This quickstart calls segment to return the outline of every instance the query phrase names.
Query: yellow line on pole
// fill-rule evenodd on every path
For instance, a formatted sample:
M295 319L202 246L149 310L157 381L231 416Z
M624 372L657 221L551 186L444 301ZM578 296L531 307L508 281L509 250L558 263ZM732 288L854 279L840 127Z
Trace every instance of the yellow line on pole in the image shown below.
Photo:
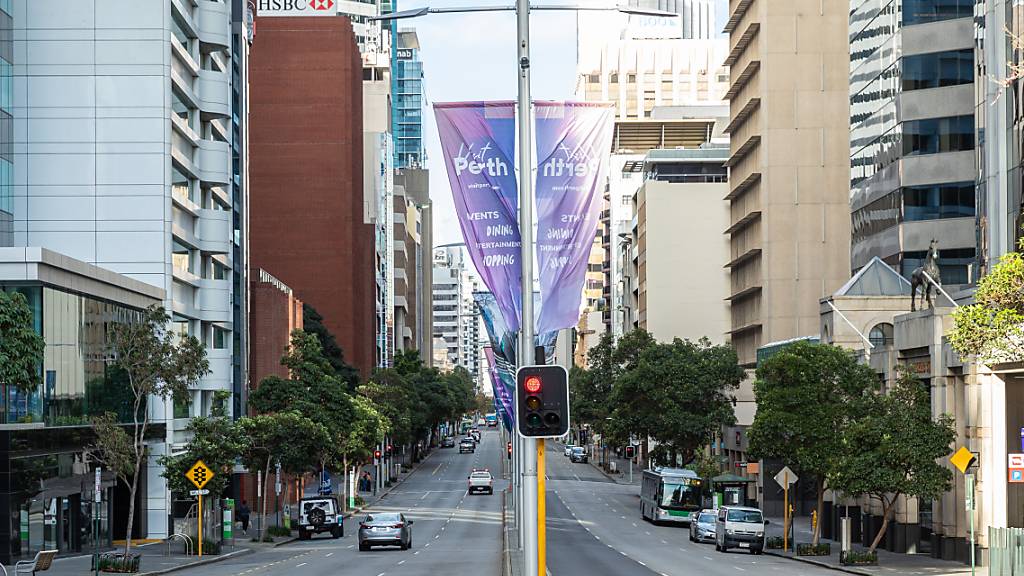
M198 496L198 556L201 557L203 556L203 542L202 529L203 525L202 516L202 501L203 497L200 493Z
M537 482L538 486L537 507L537 512L538 558L538 575L543 576L546 574L546 506L545 451L545 438L538 438L536 443L537 447Z
M788 534L789 532L788 527L789 519L788 512L789 508L788 489L789 484L788 479L788 472L784 472L784 477L784 520L783 527L784 533L783 537L784 541L784 552L788 551Z

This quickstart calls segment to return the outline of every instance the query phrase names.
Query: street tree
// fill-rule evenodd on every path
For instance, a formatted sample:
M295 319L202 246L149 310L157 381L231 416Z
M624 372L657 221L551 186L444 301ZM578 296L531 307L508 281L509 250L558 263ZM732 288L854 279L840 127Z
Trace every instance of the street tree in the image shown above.
M241 442L239 454L243 464L249 472L262 471L264 478L269 478L271 465L277 461L285 473L300 476L314 470L317 464L323 461L329 444L332 439L326 427L295 410L242 418L236 422ZM258 494L262 501L261 517L266 518L268 482L264 482L263 494ZM262 540L262 533L257 537Z
M225 409L225 405L231 394L225 391L217 391L210 415L193 417L185 429L190 438L183 451L177 455L163 455L156 461L165 468L161 474L167 480L169 489L180 495L185 495L194 487L184 475L198 460L202 460L215 474L208 482L205 488L213 494L222 494L229 486L233 467L242 447L238 431Z
M692 462L699 450L708 444L721 427L735 422L731 392L737 388L744 375L732 347L711 344L706 338L695 343L678 339L668 344L648 343L641 347L633 358L623 358L623 373L617 380L612 393L612 410L608 427L609 436L622 443L632 434L655 439L659 443L651 455L655 461L672 462L680 457L684 466Z
M868 496L881 502L883 521L880 529L870 546L870 551L874 551L884 537L898 500L902 496L936 500L950 488L952 473L938 461L950 455L955 435L952 416L944 414L933 420L930 398L926 386L909 371L902 369L895 384L888 393L872 395L864 399L857 418L848 424L843 435L843 445L831 487L853 497Z
M974 355L982 362L990 364L1005 362L1015 362L1024 360L1024 255L1020 252L1009 252L1001 257L999 263L992 268L991 272L980 279L974 297L976 303L958 308L953 312L954 327L947 336L953 349L963 358Z
M11 388L27 393L38 390L40 382L40 373L45 343L42 337L34 328L33 315L24 295L18 292L9 293L0 290L0 384L4 389Z
M322 315L314 308L308 304L303 303L303 329L306 333L315 335L321 344L323 355L330 364L336 376L346 387L350 391L354 391L360 381L359 373L357 369L345 361L343 352L334 334L327 329Z
M150 398L187 402L189 388L210 371L205 349L195 337L183 335L168 329L170 317L162 307L155 305L146 309L138 321L115 323L111 328L109 357L112 366L122 371L131 393L130 421L124 425L116 415L108 412L94 421L95 443L93 451L121 481L129 487L125 556L129 555L139 477L148 454L145 443L152 412L146 408Z
M381 414L389 422L391 433L398 444L408 444L413 440L412 433L412 414L414 407L414 392L405 378L394 368L383 368L374 371L369 380L358 388L358 394L372 401Z
M860 399L878 390L878 379L870 368L858 362L849 351L830 345L798 342L788 346L762 363L758 368L754 388L758 411L748 432L750 455L759 458L773 458L795 468L815 484L817 517L822 518L825 494L842 446L842 432L854 416ZM821 523L814 526L813 543L818 544Z

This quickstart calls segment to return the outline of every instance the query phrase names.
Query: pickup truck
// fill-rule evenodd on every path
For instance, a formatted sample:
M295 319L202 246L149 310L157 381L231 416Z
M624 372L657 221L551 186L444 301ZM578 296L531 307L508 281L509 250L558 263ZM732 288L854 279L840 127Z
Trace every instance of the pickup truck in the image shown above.
M493 494L493 478L488 470L480 470L474 469L470 475L468 481L468 493L471 494L478 491L487 493L488 494Z

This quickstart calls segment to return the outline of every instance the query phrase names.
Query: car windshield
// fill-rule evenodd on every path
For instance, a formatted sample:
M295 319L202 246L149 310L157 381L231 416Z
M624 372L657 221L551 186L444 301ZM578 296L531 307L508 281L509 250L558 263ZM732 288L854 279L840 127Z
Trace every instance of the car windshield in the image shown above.
M761 511L739 510L729 510L727 517L727 520L731 522L753 523L757 523L759 524L763 522Z
M708 513L703 513L698 518L698 524L713 524L716 518L714 514Z
M662 496L660 505L663 507L679 507L692 506L699 509L700 505L698 488L690 484L683 484L666 482L663 486Z
M474 472L472 475L473 478L489 478L491 477L490 473L486 472Z
M369 515L365 518L367 523L391 523L400 521L400 515L396 513L383 513L379 514Z

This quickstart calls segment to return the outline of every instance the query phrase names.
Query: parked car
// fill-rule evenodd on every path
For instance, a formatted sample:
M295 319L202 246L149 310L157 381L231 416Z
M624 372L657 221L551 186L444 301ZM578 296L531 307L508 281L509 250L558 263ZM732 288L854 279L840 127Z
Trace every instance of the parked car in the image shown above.
M689 538L691 542L714 542L716 534L716 515L715 510L709 509L703 509L690 523L690 533Z
M761 511L756 508L736 506L726 506L719 509L715 527L716 550L720 552L727 552L729 548L739 548L749 550L751 554L762 554L765 544L765 529L768 522L764 519Z
M485 469L474 469L468 478L468 493L472 494L475 492L484 492L488 494L493 494L493 478L489 471Z
M564 456L566 457L570 457L574 446L570 444L566 444L564 450Z
M359 525L358 542L360 551L368 551L373 546L398 546L403 550L409 549L412 545L412 536L411 527L415 521L407 519L402 513L377 513L367 515Z
M298 535L300 540L308 540L315 534L329 532L333 538L339 538L344 536L343 517L339 514L340 508L336 498L328 496L318 496L299 499Z
M451 448L455 446L455 441L454 437L449 436L442 439L441 448Z
M581 446L577 446L572 448L570 458L571 462L576 463L588 463L588 455L585 448Z
M471 438L465 438L460 441L459 448L459 453L471 453L475 452L476 442Z

